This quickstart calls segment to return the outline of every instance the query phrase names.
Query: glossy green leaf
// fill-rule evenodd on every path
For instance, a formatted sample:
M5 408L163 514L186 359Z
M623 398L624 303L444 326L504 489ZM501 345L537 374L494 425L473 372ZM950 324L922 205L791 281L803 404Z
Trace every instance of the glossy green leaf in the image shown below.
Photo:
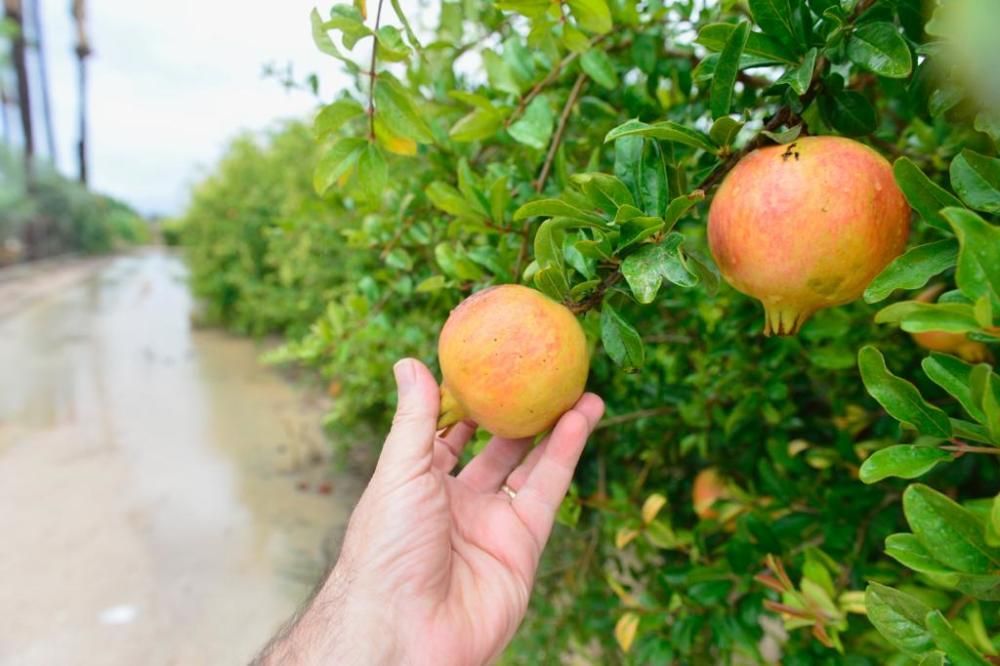
M601 218L590 212L582 210L562 199L549 198L532 201L523 205L515 211L513 219L517 221L533 217L565 217L579 219L602 224Z
M851 137L863 136L872 133L876 129L877 121L875 109L862 93L851 90L837 92L819 96L820 107L824 120L841 134Z
M928 653L921 657L918 663L918 666L947 666L946 655L942 652L938 651L934 651Z
M767 63L780 63L792 65L797 64L797 59L792 51L773 38L758 32L750 32L743 52L756 57ZM726 42L737 26L733 23L711 23L702 27L695 42L704 46L709 50L715 52L721 52Z
M555 121L555 117L547 98L543 95L538 95L528 106L522 116L508 128L508 132L516 141L536 149L541 150L547 147L552 134Z
M916 246L894 260L872 281L864 293L864 300L869 303L875 303L885 299L897 289L917 289L924 286L931 278L954 266L958 256L958 245L956 241L949 239Z
M341 32L343 45L348 49L353 49L356 43L361 39L372 34L371 30L365 26L360 11L355 7L338 3L331 8L330 17L323 25L325 30L337 30Z
M324 25L324 21L317 10L313 9L310 14L312 35L314 43L318 50L327 55L337 58L349 66L356 70L357 66L348 58L343 55L329 36L327 28Z
M659 217L664 214L669 196L666 167L660 145L655 142L651 142L644 148L639 167L638 178L639 196L640 204L646 215L653 217Z
M960 333L976 330L979 326L972 306L964 303L939 303L933 304L915 301L906 301L889 305L875 315L875 323L899 323L902 329L909 332L942 331Z
M627 372L633 372L639 369L644 363L644 350L641 338L634 328L615 311L606 300L602 307L600 324L602 345L615 364L621 367Z
M744 125L744 123L735 119L730 116L723 116L715 120L709 132L710 139L716 144L720 146L727 146L731 145Z
M571 15L583 30L593 33L601 34L609 32L613 27L611 14L606 0L567 0Z
M925 625L936 646L942 650L948 657L952 666L990 666L990 662L981 656L979 652L954 631L955 630L939 610L932 610L925 616Z
M460 119L453 125L449 133L452 139L459 142L470 142L489 138L501 129L503 121L502 116L496 112L491 112L478 108Z
M906 533L901 533L888 536L885 542L885 553L907 567L917 572L936 575L949 575L953 573L951 569L934 558L914 534Z
M863 381L867 390L886 410L889 414L901 422L909 424L923 434L939 437L950 437L951 427L947 414L938 408L926 402L915 387L910 383L892 374L887 368L882 354L874 347L866 346L859 351L858 360Z
M382 26L375 34L378 45L378 51L377 56L379 60L390 62L398 62L406 59L410 56L411 50L405 43L399 30L393 26Z
M451 215L462 217L477 217L481 216L474 206L454 187L441 181L434 181L426 188L425 192L433 205L439 209Z
M575 183L580 185L595 207L599 207L610 215L616 214L620 207L626 205L633 206L635 202L626 185L612 174L594 173L574 174L570 179Z
M388 177L388 167L381 150L376 144L368 144L362 151L358 159L357 168L357 187L365 199L376 200L380 198L384 192Z
M939 463L948 460L952 457L949 452L929 446L897 445L877 451L864 461L860 469L860 478L863 483L870 484L889 477L896 477L908 479L917 478L929 471Z
M619 86L619 80L617 74L610 59L603 50L597 49L588 49L580 59L581 66L585 73L589 76L599 85L605 88L613 90Z
M739 69L739 61L748 38L749 26L748 22L741 22L731 34L721 52L713 76L710 91L710 108L714 119L728 114L731 106L734 86Z
M987 545L985 541L983 524L968 510L942 494L922 484L913 484L904 492L903 501L905 515L911 530L930 554L940 562L960 572L974 574L985 574L996 568L1000 562L1000 551Z
M982 423L985 417L981 407L973 398L971 386L971 378L972 366L950 355L938 353L933 353L922 361L921 365L928 378L957 400L971 417Z
M344 124L355 118L364 115L365 111L360 103L352 99L344 98L326 106L318 113L314 122L314 133L316 137L322 139L342 128Z
M847 55L855 63L878 75L893 78L905 78L911 73L913 65L912 56L905 40L895 25L887 22L872 22L862 24L855 29L847 43Z
M900 650L912 655L919 655L933 648L933 640L923 624L930 608L917 598L889 587L873 582L866 588L865 603L868 618L883 637Z
M788 0L749 0L749 7L755 23L768 35L772 37L778 42L795 53L800 53L802 49L792 23L793 15Z
M534 276L533 280L538 289L553 299L558 301L562 301L568 298L570 293L570 287L563 268L561 266L551 265L539 270Z
M961 202L952 194L929 179L917 165L910 158L902 157L894 161L893 170L895 179L911 207L931 225L942 230L950 230L950 226L940 213L941 209L949 207L961 207Z
M717 148L707 136L697 131L671 121L665 121L652 124L648 124L637 120L629 120L610 131L605 138L605 142L611 141L630 136L639 136L680 143L705 150L713 153Z
M986 374L986 384L984 388L982 400L982 408L985 416L984 423L992 440L1000 445L1000 378L995 373L990 372Z
M647 304L653 301L663 281L666 280L679 286L690 287L697 284L697 278L688 271L680 252L680 248L683 238L680 234L670 233L662 243L645 245L637 251L626 257L621 267L622 273L639 303Z
M382 73L378 78L374 93L376 112L387 126L395 133L403 137L411 139L419 143L430 143L433 138L429 127L417 107L412 94L403 87L401 83L390 74Z
M818 49L812 48L804 56L802 62L795 66L787 68L784 74L778 79L776 83L789 85L797 95L804 95L808 89L812 80L818 55Z
M1000 227L987 223L977 215L964 209L949 208L941 211L958 236L961 247L956 275L958 285L964 295L974 301L984 295L989 297L995 309L1000 309Z
M950 168L951 184L959 196L969 207L988 213L1000 213L1000 159L985 156L968 149L966 149L953 159Z
M314 187L318 193L323 194L339 179L353 168L357 162L362 152L368 145L365 140L354 138L344 138L339 141L319 159L314 174Z
M991 503L991 508L989 521L986 533L986 540L989 545L996 547L1000 547L1000 494L998 494Z
M690 209L705 198L705 192L700 190L695 190L688 194L677 197L670 202L663 217L667 229L672 228L684 215Z

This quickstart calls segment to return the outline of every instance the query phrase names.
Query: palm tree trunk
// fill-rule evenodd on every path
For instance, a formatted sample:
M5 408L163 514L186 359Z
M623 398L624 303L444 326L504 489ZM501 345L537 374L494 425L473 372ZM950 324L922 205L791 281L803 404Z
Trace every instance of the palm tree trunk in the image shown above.
M54 166L57 161L55 136L52 115L52 108L47 66L47 60L44 49L43 29L41 18L41 0L24 0L27 4L31 19L38 69L44 126L49 159Z
M13 23L17 32L12 44L12 60L16 74L18 99L22 127L25 170L25 180L30 190L33 183L33 171L34 141L30 100L30 84L26 65L24 27L21 0L4 0L4 16Z
M75 51L78 64L78 106L79 135L77 147L77 152L79 168L79 181L86 186L88 182L87 143L87 77L86 60L92 52L87 35L85 22L86 16L86 5L85 0L72 0L72 14L77 28L77 43Z

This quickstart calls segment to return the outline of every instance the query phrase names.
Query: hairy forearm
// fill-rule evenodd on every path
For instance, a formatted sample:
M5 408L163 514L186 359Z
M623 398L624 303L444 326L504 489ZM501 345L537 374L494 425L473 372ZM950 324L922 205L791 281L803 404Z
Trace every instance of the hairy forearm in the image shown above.
M331 664L376 666L400 663L393 630L377 601L363 594L353 594L353 577L348 567L339 563L303 610L261 653L253 663L256 666Z

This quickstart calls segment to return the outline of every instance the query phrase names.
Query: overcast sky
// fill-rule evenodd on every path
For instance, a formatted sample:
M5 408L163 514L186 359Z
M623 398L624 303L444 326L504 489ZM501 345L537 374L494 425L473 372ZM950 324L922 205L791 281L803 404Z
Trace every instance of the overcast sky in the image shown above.
M316 51L310 37L309 14L316 0L89 0L89 24L94 54L90 61L90 161L93 187L126 200L145 213L172 214L182 212L192 182L218 159L228 140L241 129L261 129L281 118L307 116L316 105L311 93L284 90L275 80L261 78L264 62L292 62L299 79L312 72L320 74L323 97L328 100L343 82L336 61ZM41 3L54 108L58 164L63 173L76 174L76 68L72 50L75 37L68 9L71 0L34 0ZM44 152L44 135L40 122L36 130L36 142ZM332 2L317 3L324 15Z

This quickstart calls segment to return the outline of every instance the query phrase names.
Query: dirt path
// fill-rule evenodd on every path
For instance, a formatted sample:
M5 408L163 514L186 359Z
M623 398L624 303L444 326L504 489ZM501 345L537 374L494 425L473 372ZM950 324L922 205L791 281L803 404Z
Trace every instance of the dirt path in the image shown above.
M157 251L105 261L73 261L0 282L0 664L244 664L306 596L335 549L361 484L347 475L330 477L328 465L304 462L325 449L318 425L323 405L256 362L259 351L252 343L212 331L192 332L189 323L191 301L183 282L183 267L177 259ZM321 481L330 479L330 495L317 493Z

